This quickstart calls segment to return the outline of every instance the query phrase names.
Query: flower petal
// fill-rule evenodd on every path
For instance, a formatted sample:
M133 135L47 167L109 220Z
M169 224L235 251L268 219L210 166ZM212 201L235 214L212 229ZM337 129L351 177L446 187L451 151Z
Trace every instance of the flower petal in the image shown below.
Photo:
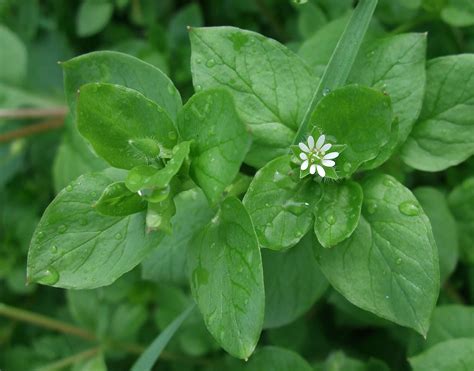
M325 160L334 159L338 157L339 155L339 153L337 152L330 152L332 153L325 154L323 158Z
M320 150L323 145L324 145L325 139L325 135L321 135L318 139L316 143L316 149L319 150Z
M332 144L328 143L324 144L321 148L321 151L324 152L328 151L332 146Z
M303 151L309 153L310 151L306 144L305 144L301 142L299 144L299 148Z
M316 166L317 165L313 164L311 165L309 170L310 174L315 174L316 170Z
M323 167L319 165L317 165L317 170L318 174L322 177L325 177L326 173Z
M312 150L314 149L314 143L315 145L314 138L311 136L309 136L307 141L309 149Z
M308 158L307 154L303 152L301 152L299 156L301 158L299 159L305 160L309 159Z
M310 161L306 160L301 164L301 170L303 170L303 171L307 169L309 164L309 162Z
M336 163L332 160L327 160L323 159L322 161L322 165L328 167L333 167L335 164Z

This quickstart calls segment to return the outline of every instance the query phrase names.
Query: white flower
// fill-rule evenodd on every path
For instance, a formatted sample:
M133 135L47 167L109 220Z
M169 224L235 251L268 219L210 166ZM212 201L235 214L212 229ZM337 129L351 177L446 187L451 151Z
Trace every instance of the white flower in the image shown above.
M325 135L321 135L315 143L314 138L310 135L307 140L307 144L303 142L299 143L299 147L302 151L299 156L302 161L301 170L303 171L309 168L309 171L312 175L318 172L319 176L324 177L326 174L324 167L335 167L335 161L332 161L339 156L339 152L326 153L333 145L328 143L325 144Z

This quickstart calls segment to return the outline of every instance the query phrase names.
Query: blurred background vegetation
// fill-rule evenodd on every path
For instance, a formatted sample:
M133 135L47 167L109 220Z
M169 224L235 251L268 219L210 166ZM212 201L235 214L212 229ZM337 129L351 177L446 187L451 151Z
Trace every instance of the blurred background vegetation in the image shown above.
M111 286L90 291L68 291L25 283L26 258L31 235L44 209L60 189L81 174L103 168L104 163L92 155L67 118L59 61L96 50L114 50L130 54L156 66L169 75L186 101L193 93L189 61L191 52L186 27L228 25L253 30L278 40L297 52L304 42L319 40L324 50L324 32L330 37L330 25L345 17L355 3L351 0L207 0L195 1L173 0L0 0L0 304L0 370L23 371L43 367L50 369L97 370L105 369L105 362L110 370L127 370L148 343L188 305L191 301L184 276L165 271L155 276L138 267ZM406 354L416 349L416 340L410 332L376 318L354 307L333 291L328 290L306 315L285 326L264 331L261 343L282 346L298 352L321 369L384 369L374 358L381 359L393 369L406 369ZM372 27L380 33L428 32L428 58L444 55L474 52L474 2L469 0L380 0ZM227 357L211 338L196 311L175 336L160 361L160 369L179 370L238 368L240 363ZM473 159L442 173L423 173L410 170L395 157L385 167L385 171L401 179L410 187L431 186L446 194L474 173ZM470 304L474 302L474 257L462 255L461 260L442 292L440 302Z

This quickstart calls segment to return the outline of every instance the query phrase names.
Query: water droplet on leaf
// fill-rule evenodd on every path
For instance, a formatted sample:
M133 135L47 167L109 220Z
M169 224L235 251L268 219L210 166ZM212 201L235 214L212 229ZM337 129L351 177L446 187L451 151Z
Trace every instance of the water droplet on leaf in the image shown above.
M73 190L73 186L72 185L68 185L66 188L67 193L68 192L71 192Z
M375 201L371 200L370 199L367 203L366 208L368 213L372 215L373 214L375 213L378 207L377 203Z
M331 91L332 90L328 88L324 88L322 94L324 95L322 96L327 96Z
M336 222L336 217L332 214L331 214L326 217L326 219L327 223L331 225L334 225Z
M416 216L420 214L420 208L415 202L411 201L407 201L402 203L399 205L399 211L403 214L409 216Z
M116 235L115 233L115 239L118 240L122 239L122 234L121 233L117 233Z
M399 265L402 263L402 260L403 259L399 258L396 260L396 264Z
M51 251L52 253L56 253L58 249L57 250L57 246L53 245L52 247L51 245Z
M206 66L209 68L211 68L215 66L216 64L215 60L214 59L210 59L206 62Z
M345 165L344 163L343 169L345 173L349 173L352 169L352 165L350 163L346 163Z
M66 232L67 228L67 226L63 224L64 225L60 225L58 228L58 233L60 233L61 234Z
M52 268L54 267L49 267L38 275L35 280L39 283L47 285L53 285L58 282L59 278L59 274L56 269Z
M169 84L167 88L169 94L171 95L175 95L175 89L173 85L171 84Z

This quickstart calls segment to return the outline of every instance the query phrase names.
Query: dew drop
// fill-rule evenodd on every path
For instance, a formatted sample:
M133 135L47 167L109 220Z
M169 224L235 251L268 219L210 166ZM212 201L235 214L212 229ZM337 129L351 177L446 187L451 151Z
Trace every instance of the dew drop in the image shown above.
M377 203L375 201L371 200L370 199L367 203L366 208L368 213L372 215L373 214L375 213L378 207Z
M45 236L44 232L40 232L38 233L36 239L37 237L38 242L42 240L42 238L43 240Z
M117 233L116 235L115 233L115 239L117 240L121 240L122 238L122 234L121 233Z
M211 58L212 59L210 59L206 62L206 66L209 68L211 68L215 66L216 64L215 60Z
M95 198L96 196L97 198L97 192L94 191L90 193L91 197Z
M352 167L353 166L349 163L345 163L347 164L344 164L343 169L345 173L349 173L351 171Z
M396 260L396 264L399 265L402 263L402 260L403 259L399 258Z
M405 201L399 205L399 211L403 214L409 216L416 216L420 214L420 208L415 202L411 201Z
M40 273L36 278L36 282L47 285L53 285L58 282L59 278L59 274L56 269L50 267Z
M58 250L56 245L52 245L50 249L53 254L57 253Z
M283 208L287 211L296 216L302 215L307 209L307 207L304 202L300 202L289 200L284 204Z
M171 95L175 95L175 89L173 85L171 84L169 84L167 88L169 94Z
M61 234L66 232L67 228L67 226L63 224L59 226L58 229L58 233L60 233Z
M66 188L67 193L68 192L71 192L73 190L73 186L72 185L68 185Z
M324 95L322 96L327 96L331 91L331 89L330 89L326 87L325 89L324 87L322 94Z
M197 60L196 58L196 62L197 64L201 64L202 62L202 60L198 58Z
M386 294L385 299L389 299L391 297L387 295Z
M202 86L200 85L196 85L195 88L196 91L198 91L202 90Z
M390 187L394 186L394 183L392 179L388 178L386 178L383 182L384 185L388 187Z
M327 223L331 225L334 225L336 222L336 217L332 214L331 214L326 217L326 219Z
M194 284L196 288L207 284L208 283L209 273L207 270L201 267L199 267L194 270L192 275Z

